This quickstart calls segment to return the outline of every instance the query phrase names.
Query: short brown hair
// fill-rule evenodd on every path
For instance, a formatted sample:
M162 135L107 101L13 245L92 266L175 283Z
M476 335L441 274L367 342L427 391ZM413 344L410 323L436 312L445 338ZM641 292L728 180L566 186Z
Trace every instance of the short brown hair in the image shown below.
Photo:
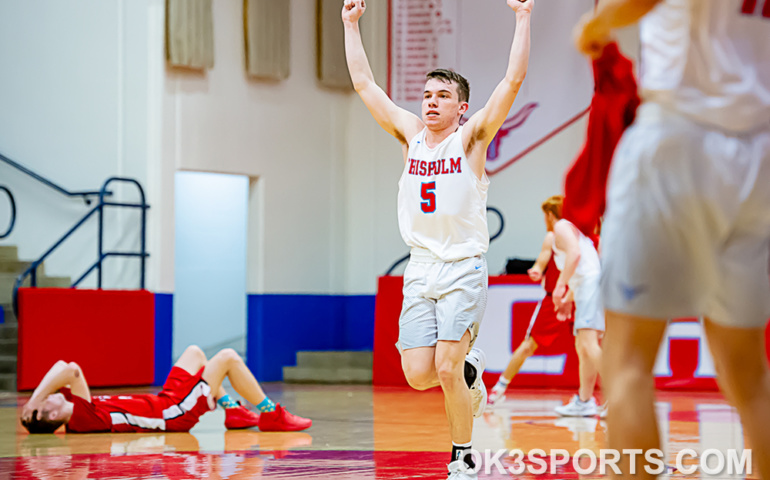
M22 424L27 431L32 434L39 433L54 433L59 427L65 423L64 419L58 420L50 420L44 410L41 414L41 418L37 419L37 410L32 412L31 420L27 421L22 420Z
M549 197L546 201L542 203L541 207L544 213L551 213L558 219L562 219L562 207L564 199L564 195L556 195Z
M449 84L454 83L457 91L460 102L469 102L470 88L468 80L453 70L443 69L436 69L426 74L426 79L437 79Z

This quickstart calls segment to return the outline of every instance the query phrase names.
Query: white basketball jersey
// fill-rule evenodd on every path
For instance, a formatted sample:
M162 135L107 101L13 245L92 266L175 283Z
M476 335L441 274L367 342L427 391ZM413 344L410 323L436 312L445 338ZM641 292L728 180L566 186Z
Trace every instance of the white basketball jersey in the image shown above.
M428 250L433 256L443 261L453 261L479 255L487 251L489 242L486 207L489 181L485 173L481 180L475 175L467 161L462 142L462 126L434 148L429 148L425 141L427 128L410 140L405 167L399 182L398 207L399 226L402 237L407 245Z
M600 273L600 261L595 247L593 241L586 236L573 225L575 231L579 237L580 259L574 274L569 283L572 284L577 283L586 276ZM552 248L554 255L554 262L559 270L563 271L566 259L566 252L556 248L555 240ZM566 220L558 220L560 221L572 224Z
M644 101L653 101L702 123L737 133L750 131L770 126L770 3L766 0L664 0L640 22L641 42L640 84Z

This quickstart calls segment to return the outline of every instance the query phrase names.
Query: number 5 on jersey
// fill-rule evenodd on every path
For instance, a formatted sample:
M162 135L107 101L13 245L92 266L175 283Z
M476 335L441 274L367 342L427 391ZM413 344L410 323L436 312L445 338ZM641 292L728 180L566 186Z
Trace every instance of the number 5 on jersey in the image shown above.
M435 191L436 185L435 180L431 182L423 182L421 185L421 197L423 200L421 203L421 208L423 213L434 213L436 210L436 198Z

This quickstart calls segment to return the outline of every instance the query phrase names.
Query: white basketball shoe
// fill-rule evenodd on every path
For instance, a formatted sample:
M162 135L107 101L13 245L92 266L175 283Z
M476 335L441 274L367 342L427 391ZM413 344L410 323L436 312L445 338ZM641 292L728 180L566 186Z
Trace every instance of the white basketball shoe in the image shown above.
M482 378L486 363L486 357L483 351L477 348L473 348L466 356L466 363L472 367L475 371L475 377L473 382L470 387L472 403L472 409L474 418L479 418L485 410L487 405L487 390Z
M478 477L474 470L467 466L464 461L460 460L456 460L448 465L448 469L449 473L447 480L477 480Z
M595 400L592 396L588 401L584 402L580 400L579 395L574 395L569 403L555 408L556 413L562 416L573 417L580 417L593 416L597 415L598 408Z

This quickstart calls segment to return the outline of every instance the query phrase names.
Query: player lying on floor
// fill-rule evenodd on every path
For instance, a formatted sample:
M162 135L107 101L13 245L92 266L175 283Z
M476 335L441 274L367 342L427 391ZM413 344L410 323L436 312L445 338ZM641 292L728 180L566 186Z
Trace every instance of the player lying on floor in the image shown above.
M58 361L47 373L22 410L21 423L31 433L51 433L66 423L66 431L72 433L165 431L174 432L187 432L198 423L200 416L216 407L217 402L226 410L225 427L230 428L247 428L257 426L263 431L295 431L308 429L313 421L292 414L282 407L273 403L265 394L241 357L232 349L221 350L209 360L198 346L189 346L172 368L161 391L157 394L116 395L92 397L83 372L75 362ZM230 399L221 384L226 376L236 391L260 410L260 414L253 413Z

